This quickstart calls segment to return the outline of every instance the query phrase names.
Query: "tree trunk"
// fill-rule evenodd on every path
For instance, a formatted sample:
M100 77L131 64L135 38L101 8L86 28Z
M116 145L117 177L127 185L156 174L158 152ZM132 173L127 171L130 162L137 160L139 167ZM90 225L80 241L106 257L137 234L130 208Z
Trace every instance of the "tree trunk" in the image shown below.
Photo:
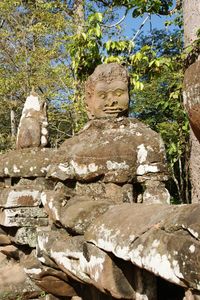
M10 111L10 115L11 129L11 136L14 137L16 136L16 130L17 132L16 127L16 123L15 112L12 108Z
M85 20L84 4L84 0L76 0L74 6L74 20L76 25L77 23L77 33L81 33L81 32L83 29L84 24Z
M189 116L190 123L191 127L190 136L191 149L190 160L190 176L192 188L192 203L200 202L200 182L199 178L200 174L200 75L200 62L199 60L200 56L197 54L192 57L192 58L188 64L184 79L184 103ZM200 0L184 0L183 4L184 26L184 31L185 47L191 45L197 38L197 31L200 27Z
M76 74L77 70L76 71L74 74L74 80L75 78L74 86L74 110L73 123L74 125L72 129L73 135L76 133L79 126L78 123L79 123L80 115L80 108L82 105L81 101L82 103L81 91L83 91L83 84ZM75 0L74 3L74 24L76 24L76 27L75 34L79 35L82 32L84 32L85 18L85 1L83 0Z

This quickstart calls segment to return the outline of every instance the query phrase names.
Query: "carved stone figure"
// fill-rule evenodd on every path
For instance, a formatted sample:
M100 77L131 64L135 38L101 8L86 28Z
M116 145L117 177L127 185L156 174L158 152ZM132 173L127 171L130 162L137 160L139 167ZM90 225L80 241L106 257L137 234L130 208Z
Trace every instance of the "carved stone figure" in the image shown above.
M133 202L164 203L169 203L170 197L163 183L168 179L165 158L165 151L163 142L159 134L152 130L147 126L136 119L131 118L127 118L129 106L129 79L127 71L124 67L116 63L99 65L88 79L86 83L86 104L88 116L90 121L78 135L65 141L61 147L62 150L67 150L67 154L68 158L65 166L57 164L51 166L48 170L48 176L54 178L67 180L70 176L78 180L89 180L98 181L99 185L104 185L105 196L108 182L114 185L121 184L121 189L118 187L118 196L121 190L121 200L124 196L124 201ZM125 194L122 188L127 183L132 185L132 190L129 188ZM116 192L110 195L110 198L116 198ZM136 189L141 185L140 193ZM124 195L129 193L129 197Z
M38 147L45 147L48 142L48 132L47 127L48 123L47 121L46 102L42 99L33 91L27 98L25 102L20 121L18 129L16 145L17 149L25 148Z
M118 64L114 63L104 64L100 65L96 68L94 72L88 79L85 86L86 88L86 101L87 111L89 119L110 117L113 118L128 115L129 99L129 91L128 87L129 81L128 73L124 67Z

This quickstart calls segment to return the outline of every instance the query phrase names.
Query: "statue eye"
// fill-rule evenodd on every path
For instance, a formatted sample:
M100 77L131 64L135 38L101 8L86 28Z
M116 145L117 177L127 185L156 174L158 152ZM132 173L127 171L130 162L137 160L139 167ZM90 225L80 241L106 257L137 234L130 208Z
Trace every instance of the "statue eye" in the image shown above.
M104 93L99 93L99 95L98 95L101 99L105 99L106 98L106 94Z
M118 89L119 90L116 90L114 94L116 95L114 96L118 96L118 97L122 95L123 93L123 91Z

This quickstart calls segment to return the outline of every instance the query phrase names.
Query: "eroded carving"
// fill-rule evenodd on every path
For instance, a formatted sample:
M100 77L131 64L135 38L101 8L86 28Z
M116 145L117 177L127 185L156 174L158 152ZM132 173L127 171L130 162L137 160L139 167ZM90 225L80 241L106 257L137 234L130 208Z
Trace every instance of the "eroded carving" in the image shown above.
M16 149L35 147L45 147L48 142L48 132L47 127L48 123L47 121L46 102L33 91L27 98L25 102L20 121L18 129L16 145Z

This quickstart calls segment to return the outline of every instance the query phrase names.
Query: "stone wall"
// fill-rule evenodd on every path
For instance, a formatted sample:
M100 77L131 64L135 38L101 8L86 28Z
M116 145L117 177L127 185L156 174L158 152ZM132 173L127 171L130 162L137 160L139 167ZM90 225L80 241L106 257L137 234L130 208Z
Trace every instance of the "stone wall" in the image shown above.
M170 289L177 299L193 299L192 293L198 297L200 286L199 259L199 205L186 205L174 206L166 204L168 196L163 183L167 176L164 163L159 165L160 158L151 149L155 147L156 135L154 141L143 138L139 142L131 136L130 126L126 137L125 130L129 125L134 129L133 134L140 138L146 128L134 119L127 125L126 120L121 119L116 130L112 130L117 121L106 124L105 132L101 123L101 134L96 129L99 122L94 121L79 135L65 142L59 150L37 148L14 150L1 155L0 166L1 187L0 192L0 267L2 271L0 277L0 299L41 299L45 297L49 299L146 299L156 300L173 299ZM108 149L120 149L120 142L119 130L123 136L122 141L128 145L122 156ZM150 172L147 166L156 166L157 172ZM106 137L104 141L108 148L99 148L103 143L101 136ZM146 166L142 169L148 171L144 174L137 171L142 165ZM94 141L90 145L87 139L91 138L91 128ZM145 198L150 185L152 187L151 194ZM118 143L116 148L114 138ZM134 146L130 143L134 140ZM152 185L146 184L152 181Z

